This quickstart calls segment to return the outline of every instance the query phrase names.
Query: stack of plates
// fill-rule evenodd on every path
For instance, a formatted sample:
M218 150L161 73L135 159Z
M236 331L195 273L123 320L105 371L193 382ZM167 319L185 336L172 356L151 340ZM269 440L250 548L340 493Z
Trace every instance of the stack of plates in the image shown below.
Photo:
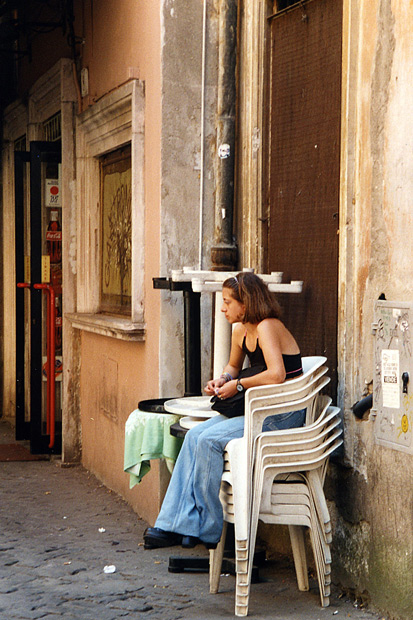
M219 413L211 409L210 396L198 396L196 397L185 397L176 399L172 399L165 402L164 406L167 411L182 416L180 420L180 425L184 428L189 429L198 424L218 414Z
M190 429L199 424L205 421L210 418L197 418L190 416L185 416L181 418L179 422L182 427L186 429Z

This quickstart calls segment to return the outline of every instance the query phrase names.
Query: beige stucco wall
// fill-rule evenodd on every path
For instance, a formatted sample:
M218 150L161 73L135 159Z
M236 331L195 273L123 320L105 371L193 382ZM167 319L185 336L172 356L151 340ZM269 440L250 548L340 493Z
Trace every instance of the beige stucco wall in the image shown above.
M218 26L217 3L210 0L206 1L205 32L203 3L198 0L162 1L162 116L161 213L160 231L161 237L160 276L170 275L172 269L182 269L185 265L210 269L210 251L214 235L214 202L215 180L213 171L216 154L215 123L217 75L217 36ZM158 291L161 307L160 346L160 396L165 397L184 394L184 320L183 297L181 292ZM201 338L202 374L204 383L210 378L212 338L211 317L212 294L202 295L201 305L202 321ZM203 63L203 42L205 38L204 61ZM202 120L202 100L204 109L204 117Z
M152 521L156 516L160 501L160 495L167 478L164 470L155 463L147 480L134 490L129 491L129 478L123 471L124 429L127 416L137 407L139 400L158 396L159 334L160 301L158 292L152 289L152 277L159 273L160 167L161 103L160 30L159 5L148 0L143 2L126 1L121 3L107 0L85 12L85 43L81 65L89 71L89 95L83 99L82 106L84 110L132 78L137 78L144 83L145 102L144 115L144 199L145 207L144 262L145 266L144 289L144 315L146 330L144 342L128 342L82 331L81 345L80 400L82 441L82 463L111 488L123 495L144 518Z
M89 470L94 471L103 482L126 498L140 515L152 522L156 517L164 487L160 480L168 479L164 467L160 470L158 461L153 462L151 471L139 486L129 490L129 476L123 473L124 433L125 423L131 411L137 408L137 402L147 395L156 396L156 377L150 371L154 357L148 342L142 343L121 342L115 339L85 332L82 336L81 358L82 364L80 401L81 405L82 449L82 463Z
M357 422L350 411L350 406L361 397L367 383L373 379L373 337L371 331L374 301L384 292L387 300L412 302L413 284L412 188L413 170L413 118L411 113L413 54L412 36L413 8L410 0L370 0L361 2L349 0L344 3L342 174L341 180L339 373L341 385L340 394L345 416L345 465L332 468L335 502L335 570L341 581L372 600L373 605L397 618L411 618L413 614L413 507L412 502L413 456L376 444L374 438L374 420Z
M213 189L212 160L214 151L213 126L216 76L216 16L213 3L208 3L207 21L204 96L206 114L203 128L205 151L201 159L202 47L203 9L198 1L177 0L173 2L125 2L120 5L113 0L100 4L93 21L85 17L86 36L82 64L89 69L89 96L83 99L82 106L85 110L132 76L144 84L145 107L144 122L145 248L144 252L145 274L144 318L146 326L145 341L137 343L129 343L82 331L81 349L80 400L82 427L82 462L110 487L123 495L139 514L151 523L155 521L169 476L163 463L153 462L151 471L141 484L129 490L129 477L123 471L123 443L125 422L140 400L184 394L183 296L181 292L170 293L153 289L152 277L171 275L171 270L197 264L199 259L199 218L203 216L204 244L207 249L212 238ZM113 395L112 402L117 404L117 412L104 412L104 393ZM102 382L111 371L104 371L104 365L118 376L103 391ZM210 328L203 343L204 357L210 355ZM207 298L203 304L203 316L208 314L211 300ZM200 188L201 174L204 181L204 196L200 207ZM89 33L93 24L93 38Z

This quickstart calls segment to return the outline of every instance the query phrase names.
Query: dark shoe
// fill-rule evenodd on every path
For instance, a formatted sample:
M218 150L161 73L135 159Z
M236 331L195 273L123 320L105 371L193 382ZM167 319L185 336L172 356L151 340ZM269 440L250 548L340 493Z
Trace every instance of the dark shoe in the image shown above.
M208 549L216 549L218 543L208 543L204 542L198 538L197 537L189 536L183 536L182 538L182 542L181 544L183 548L193 548L197 545L202 544Z
M181 544L183 548L193 548L199 544L201 543L200 539L196 537L190 536L183 536L182 538L182 542Z
M143 537L144 539L144 549L150 549L174 546L181 544L182 539L181 535L170 532L165 531L159 528L154 527L150 527L145 530Z

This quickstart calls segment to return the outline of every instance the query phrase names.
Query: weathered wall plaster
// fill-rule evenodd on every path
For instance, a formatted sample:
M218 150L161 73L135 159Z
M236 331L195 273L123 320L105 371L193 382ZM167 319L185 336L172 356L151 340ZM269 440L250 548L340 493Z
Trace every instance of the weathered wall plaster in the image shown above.
M213 234L213 203L214 193L213 160L215 152L214 116L216 107L217 16L214 2L207 1L204 89L205 118L201 119L202 97L202 78L203 3L195 0L166 0L162 5L162 136L161 253L160 273L152 275L169 276L172 269L199 265L201 178L203 174L202 241L203 268L209 268L209 255ZM160 395L165 396L183 395L184 391L183 297L181 292L158 292L161 301L160 368ZM206 295L202 302L202 367L205 380L209 379L211 344L211 299ZM202 145L204 149L204 170L201 169L201 149ZM202 122L204 130L204 139L201 145Z
M129 490L129 477L123 472L124 430L127 417L137 407L140 400L158 397L158 376L159 358L158 352L160 307L158 292L152 289L152 277L159 272L160 173L161 128L161 79L159 6L148 0L137 3L128 1L120 5L113 0L107 0L97 7L90 4L85 20L86 37L82 62L89 70L89 94L82 103L84 109L101 100L104 95L113 92L131 79L139 78L139 84L144 94L143 124L144 128L144 153L137 163L142 168L143 202L146 216L133 224L139 228L139 238L144 247L135 248L142 253L143 274L138 278L143 284L143 301L145 328L144 342L127 342L82 331L81 354L82 365L81 372L82 462L110 487L122 495L142 517L152 522L156 516L168 476L165 469L155 463L150 474L139 487Z
M413 279L411 267L413 256L411 194L413 173L413 118L411 114L413 51L412 38L413 16L411 2L379 0L358 2L346 0L343 49L343 122L342 145L342 187L340 241L340 305L339 348L342 352L341 365L341 396L345 419L346 467L336 465L331 468L335 502L332 506L335 522L334 555L335 572L340 581L393 618L411 618L413 614L413 545L411 484L413 479L413 460L410 455L375 444L373 421L356 422L350 411L351 405L360 398L368 382L373 379L373 337L371 333L374 302L383 292L388 300L412 301Z

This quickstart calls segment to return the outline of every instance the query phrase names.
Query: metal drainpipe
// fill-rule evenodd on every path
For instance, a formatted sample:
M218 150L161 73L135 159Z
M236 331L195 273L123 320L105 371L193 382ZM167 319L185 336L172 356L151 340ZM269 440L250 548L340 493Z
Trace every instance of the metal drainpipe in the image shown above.
M234 180L235 162L236 61L237 57L237 8L238 0L220 0L219 21L218 89L217 98L217 154L216 177L215 212L215 233L214 244L211 250L212 270L232 270L236 268L237 262L237 248L233 239Z

